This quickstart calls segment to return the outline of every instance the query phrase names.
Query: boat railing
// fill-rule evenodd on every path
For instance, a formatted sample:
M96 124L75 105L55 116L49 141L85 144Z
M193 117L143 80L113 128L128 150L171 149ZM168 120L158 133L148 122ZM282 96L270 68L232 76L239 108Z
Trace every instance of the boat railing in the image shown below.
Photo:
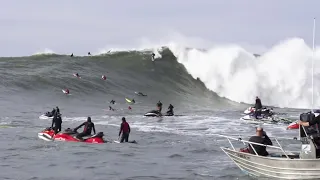
M258 145L267 147L275 149L281 150L286 157L289 158L289 157L282 147L279 142L276 138L274 138L277 143L279 146L268 145L252 142L244 140L240 139L242 138L237 138L223 135L219 135L218 133L218 136L222 137L227 138L230 144L233 149L233 150L237 151L236 150L234 146L231 141L232 140L243 142L243 144L248 143L255 153L257 156L258 154L253 146L254 145Z

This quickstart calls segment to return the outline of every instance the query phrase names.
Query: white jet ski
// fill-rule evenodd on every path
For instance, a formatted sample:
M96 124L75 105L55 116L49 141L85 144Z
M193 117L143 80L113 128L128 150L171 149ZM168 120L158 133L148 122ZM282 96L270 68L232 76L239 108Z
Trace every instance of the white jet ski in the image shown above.
M43 114L39 116L39 119L47 120L48 119L53 119L53 116L49 116L45 114Z

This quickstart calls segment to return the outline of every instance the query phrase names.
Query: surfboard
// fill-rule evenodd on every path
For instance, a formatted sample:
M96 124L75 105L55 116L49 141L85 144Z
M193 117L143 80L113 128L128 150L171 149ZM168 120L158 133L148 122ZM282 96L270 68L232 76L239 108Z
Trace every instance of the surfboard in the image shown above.
M73 74L73 76L74 76L81 79L81 77L76 75L77 74Z
M116 143L120 143L120 141L115 140L112 142Z
M130 99L126 98L125 99L128 103L132 103L132 101Z
M67 93L63 88L62 91L62 92L67 95L68 95L72 95L70 93L68 94Z

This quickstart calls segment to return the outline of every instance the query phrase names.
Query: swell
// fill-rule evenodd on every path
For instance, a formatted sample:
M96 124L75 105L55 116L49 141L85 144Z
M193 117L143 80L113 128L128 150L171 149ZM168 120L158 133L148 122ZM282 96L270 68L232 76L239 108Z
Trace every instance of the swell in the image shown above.
M132 97L135 91L140 91L156 99L163 100L167 99L200 104L209 104L213 102L216 104L229 104L227 100L220 98L214 93L206 88L203 82L198 79L194 79L186 70L182 64L178 63L176 58L168 48L164 48L160 53L161 57L154 62L151 59L151 51L130 51L118 52L96 56L77 56L71 57L68 55L48 54L32 55L34 56L11 58L0 58L0 74L2 78L0 82L1 86L0 90L7 92L44 92L50 96L61 96L61 89L68 88L73 96L100 96L106 94L121 97ZM79 73L81 79L74 77L72 73ZM101 75L107 75L107 81L101 79Z

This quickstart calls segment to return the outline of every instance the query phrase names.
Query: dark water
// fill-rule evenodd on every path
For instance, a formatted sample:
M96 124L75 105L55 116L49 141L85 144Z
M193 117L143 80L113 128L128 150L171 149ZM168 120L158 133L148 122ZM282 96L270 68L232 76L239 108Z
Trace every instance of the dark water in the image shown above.
M150 61L150 52L124 52L91 57L71 57L59 55L47 55L13 58L0 58L0 108L1 112L0 127L0 179L26 180L30 179L66 179L70 180L93 179L138 179L248 179L222 151L219 146L228 146L228 142L215 138L214 133L251 135L255 133L254 125L239 120L243 111L248 105L238 104L217 96L214 92L209 91L200 80L195 80L188 74L183 66L177 62L169 50L164 50L160 60L154 62ZM37 135L42 129L51 125L50 120L41 120L38 116L47 111L51 111L55 106L59 106L63 119L63 129L69 127L74 128L84 121L90 115L96 126L97 131L104 131L106 139L116 140L119 128L121 117L125 116L133 129L129 140L136 140L139 144L117 144L113 143L101 144L68 143L60 142L48 142L38 139ZM160 99L163 103L165 111L169 103L173 104L175 113L186 116L156 118L143 117L144 113L155 108L156 104ZM297 135L295 131L285 131L286 124L264 124L265 129L269 135L275 136L290 137ZM133 98L138 102L129 110L124 97ZM148 95L147 97L135 96L134 91L140 91ZM300 113L296 110L290 110L289 115L295 117ZM61 90L67 87L72 95L64 95ZM106 82L100 79L104 73L107 77ZM72 73L79 73L81 79L74 77ZM287 112L287 109L275 109L275 111ZM110 105L117 111L108 111ZM110 104L111 99L116 101L115 105Z

